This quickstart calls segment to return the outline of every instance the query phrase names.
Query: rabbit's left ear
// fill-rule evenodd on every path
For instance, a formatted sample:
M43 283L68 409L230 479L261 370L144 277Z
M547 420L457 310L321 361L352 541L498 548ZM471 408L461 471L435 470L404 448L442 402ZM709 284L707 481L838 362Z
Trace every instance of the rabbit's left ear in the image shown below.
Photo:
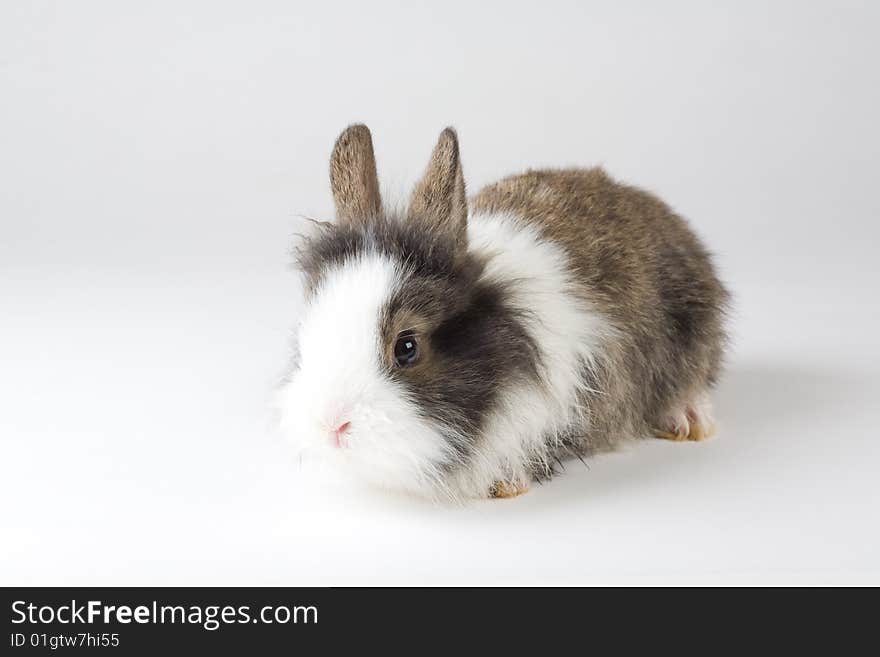
M412 193L408 215L409 221L417 221L434 234L441 234L451 239L459 252L466 250L467 244L466 233L468 212L464 179L460 159L457 135L452 128L446 128L441 134L433 152L425 174Z
M330 168L331 187L338 219L341 223L354 224L363 223L382 214L382 206L372 141L370 131L365 125L355 124L344 130L337 140L331 157Z

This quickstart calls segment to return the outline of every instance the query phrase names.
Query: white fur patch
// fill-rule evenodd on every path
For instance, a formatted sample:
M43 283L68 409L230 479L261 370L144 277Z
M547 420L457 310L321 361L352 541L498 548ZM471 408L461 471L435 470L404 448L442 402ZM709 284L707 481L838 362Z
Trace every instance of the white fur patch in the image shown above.
M300 358L297 370L279 392L277 400L281 416L281 427L306 458L329 459L354 470L360 477L378 484L426 493L445 486L435 465L445 460L450 449L448 443L433 426L419 417L417 407L404 388L383 374L381 359L385 349L380 336L381 313L400 280L400 271L393 261L383 256L370 254L346 262L327 274L304 310L298 333ZM351 422L341 448L334 445L333 430L344 422Z
M526 486L530 479L530 465L543 463L547 457L547 442L566 429L587 421L587 413L577 405L584 386L583 368L592 366L598 348L611 329L607 322L577 294L567 255L558 245L541 239L537 228L512 217L500 215L474 215L469 218L468 235L470 250L490 257L483 277L490 280L511 282L512 303L524 312L526 329L540 349L539 371L544 385L540 387L523 384L505 388L487 425L472 465L457 473L455 485L463 494L483 497L494 482L501 479Z

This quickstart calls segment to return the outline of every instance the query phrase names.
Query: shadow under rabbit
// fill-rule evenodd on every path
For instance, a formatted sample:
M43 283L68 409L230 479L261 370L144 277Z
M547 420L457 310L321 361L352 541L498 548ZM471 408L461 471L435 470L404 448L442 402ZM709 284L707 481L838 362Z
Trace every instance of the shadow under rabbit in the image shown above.
M675 442L659 440L634 441L617 452L596 457L583 464L576 460L566 461L564 470L550 482L533 484L530 492L517 507L545 510L549 507L596 504L597 499L617 495L622 490L629 492L636 488L649 488L665 480L685 480L717 471L719 477L734 471L742 471L759 464L764 449L807 450L809 445L802 429L824 423L834 424L836 417L856 412L865 412L872 407L872 390L878 390L877 380L866 374L844 370L809 368L799 364L746 362L729 368L714 394L718 431L710 440L701 442ZM487 505L513 506L509 501L490 501Z

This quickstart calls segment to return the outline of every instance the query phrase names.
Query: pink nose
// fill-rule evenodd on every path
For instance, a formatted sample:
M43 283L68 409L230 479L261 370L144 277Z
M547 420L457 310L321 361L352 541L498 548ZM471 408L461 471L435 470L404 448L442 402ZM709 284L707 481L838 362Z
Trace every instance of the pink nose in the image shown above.
M352 424L348 421L341 423L336 429L333 430L333 443L335 447L345 447L344 439L344 435L349 431L351 425Z

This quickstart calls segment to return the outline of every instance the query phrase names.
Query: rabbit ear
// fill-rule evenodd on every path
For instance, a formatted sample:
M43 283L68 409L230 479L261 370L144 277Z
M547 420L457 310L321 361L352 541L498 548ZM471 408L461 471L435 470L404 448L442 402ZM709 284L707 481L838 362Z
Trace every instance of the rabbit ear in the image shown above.
M433 152L425 174L412 193L408 215L410 220L423 223L432 233L444 235L451 239L459 250L466 249L467 204L465 187L460 159L457 135L452 128L446 128L441 134Z
M338 220L344 223L360 223L380 215L382 211L382 205L370 130L365 125L356 124L350 126L343 131L336 141L331 158L330 167L331 187Z

